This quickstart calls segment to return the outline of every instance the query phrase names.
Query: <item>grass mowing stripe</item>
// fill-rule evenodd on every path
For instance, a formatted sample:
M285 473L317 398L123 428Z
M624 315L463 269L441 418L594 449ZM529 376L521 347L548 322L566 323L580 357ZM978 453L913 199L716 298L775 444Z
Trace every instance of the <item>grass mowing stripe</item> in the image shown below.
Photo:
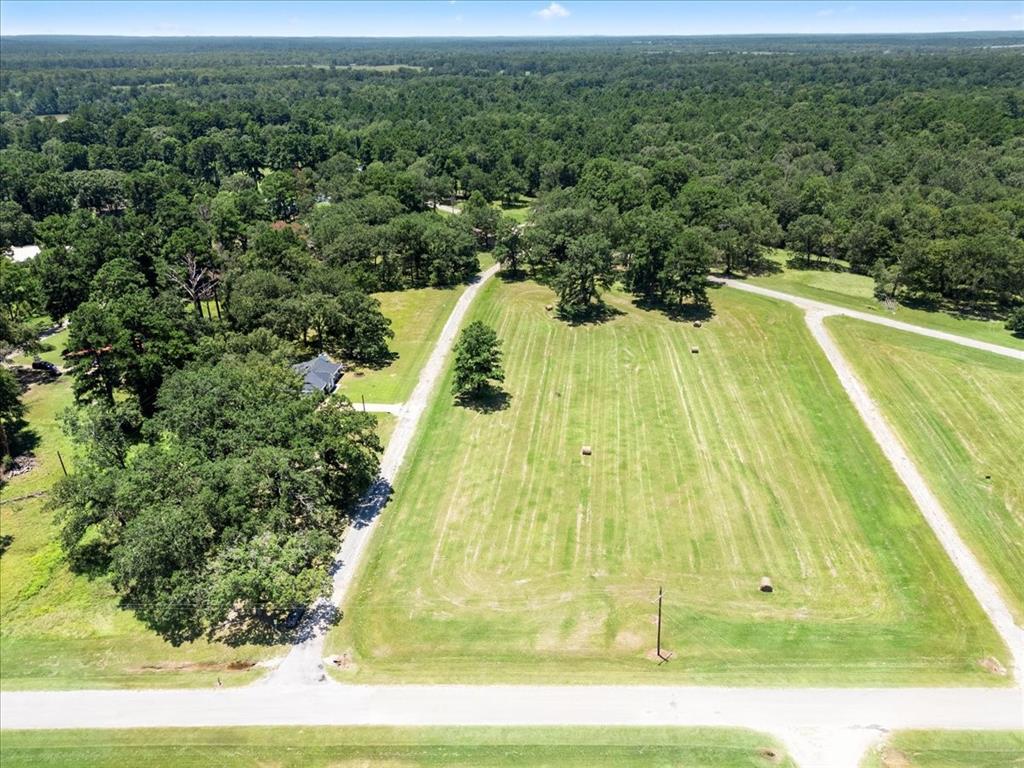
M829 318L828 328L917 463L930 486L970 546L1001 587L1019 622L1024 619L1024 552L1018 543L1024 540L1024 479L1016 446L1024 445L1024 365L1014 360L844 318Z
M251 728L143 729L115 731L5 731L0 751L4 766L76 765L91 768L111 768L131 763L153 768L216 765L230 768L255 765L372 768L455 766L499 768L503 766L622 766L685 765L691 768L763 768L793 766L772 738L741 729L679 728L505 728L255 727ZM770 749L778 758L765 754Z
M1009 768L1024 764L1024 732L988 731L904 731L891 734L884 742L872 750L862 763L862 768L979 768Z
M795 309L739 292L714 292L717 316L700 330L636 308L620 293L607 296L621 314L602 324L569 327L542 310L551 292L532 283L496 283L484 287L472 315L500 327L507 354L508 409L485 413L453 405L447 396L436 401L369 554L360 589L328 642L333 653L350 651L355 663L344 676L361 681L804 682L817 684L1004 683L979 663L987 656L1005 657L1003 648L866 430ZM651 603L661 583L668 591L666 614L681 631L669 643L677 655L672 664L657 668L645 658L653 646ZM764 574L773 577L778 591L767 597L756 589ZM440 542L432 531L455 510ZM578 455L582 443L594 445L592 457Z

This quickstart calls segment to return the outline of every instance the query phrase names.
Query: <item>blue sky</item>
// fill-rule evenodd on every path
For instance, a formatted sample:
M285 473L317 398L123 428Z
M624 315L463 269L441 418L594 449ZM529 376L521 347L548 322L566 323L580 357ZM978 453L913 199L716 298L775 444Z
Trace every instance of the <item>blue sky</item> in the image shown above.
M50 34L280 36L502 36L799 33L911 32L1024 29L1024 0L1003 1L895 2L852 0L837 2L593 2L567 0L532 2L475 2L471 0L424 0L420 2L292 2L237 0L230 2L177 1L119 2L1 0L0 5L0 32L5 35Z

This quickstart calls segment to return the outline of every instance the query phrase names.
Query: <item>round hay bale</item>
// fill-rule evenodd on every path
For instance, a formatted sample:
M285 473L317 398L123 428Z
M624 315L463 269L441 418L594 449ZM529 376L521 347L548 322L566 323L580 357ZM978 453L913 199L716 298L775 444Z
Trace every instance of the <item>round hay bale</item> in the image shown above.
M552 304L549 304L545 305L545 310L549 312L553 310L553 308L554 308Z
M693 327L697 328L701 328L702 324L700 320L697 320L693 322Z
M588 456L592 455L592 447L588 445L583 445L581 448L581 455Z
M698 354L699 352L699 348L695 346L690 347L691 354Z
M760 579L759 591L766 593L772 593L774 589L771 579L767 576L765 576Z

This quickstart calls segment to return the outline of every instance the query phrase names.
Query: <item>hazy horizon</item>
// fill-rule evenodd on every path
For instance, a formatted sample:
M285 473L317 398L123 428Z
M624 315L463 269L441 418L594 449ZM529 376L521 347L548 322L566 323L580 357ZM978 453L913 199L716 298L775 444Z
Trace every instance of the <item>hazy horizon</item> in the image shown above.
M143 3L6 0L0 7L0 27L3 37L53 36L106 37L441 38L614 37L714 37L784 35L867 35L944 34L1024 31L1024 7L1020 2L1000 0L981 2L907 2L903 0L884 2L780 1L772 2L632 2L467 2L463 0L432 0L428 2L223 2L195 3L170 0Z

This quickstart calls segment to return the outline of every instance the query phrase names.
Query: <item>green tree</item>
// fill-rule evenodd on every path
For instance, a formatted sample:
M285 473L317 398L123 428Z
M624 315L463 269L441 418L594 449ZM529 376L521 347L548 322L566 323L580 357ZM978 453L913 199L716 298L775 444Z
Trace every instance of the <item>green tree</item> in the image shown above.
M588 234L578 238L568 245L565 260L560 266L554 285L559 298L559 314L569 319L579 319L592 310L595 302L600 303L600 289L610 284L612 267L610 244L602 235Z
M1009 314L1005 324L1006 329L1019 336L1024 336L1024 306L1019 306L1013 310Z
M504 380L500 342L495 331L481 321L473 321L461 332L455 348L454 373L452 391L456 398L478 396L488 389L494 381L500 382Z
M395 336L389 319L382 314L379 300L357 289L352 288L340 292L335 300L337 311L332 323L328 327L328 334L325 341L331 350L349 359L364 363L381 364L391 359L388 341Z
M659 292L659 274L664 266L666 254L670 250L674 234L682 224L678 217L662 211L655 211L646 206L628 211L619 219L621 234L619 239L625 268L624 282L630 292L651 299Z
M803 257L806 264L810 265L812 256L819 256L825 253L829 246L832 230L830 222L822 216L815 214L805 214L798 218L789 225L786 235L786 242L788 246Z
M495 235L500 217L499 212L490 206L479 190L474 190L461 208L461 214L477 234L478 242L481 246L490 238Z
M260 188L264 199L269 208L272 215L276 219L290 221L298 212L298 186L294 174L284 171L273 171L262 180Z
M664 266L658 276L663 297L675 297L678 303L682 304L685 298L689 297L698 305L707 304L707 279L710 269L712 254L709 244L711 232L704 227L693 227L685 230L679 235L666 255Z
M143 429L145 439L117 463L92 440L85 443L77 470L57 488L63 546L73 567L105 571L119 595L146 624L175 644L205 636L239 641L274 635L282 620L293 610L329 592L331 558L350 511L378 474L380 446L373 415L357 412L345 401L335 400L325 406L321 395L302 395L300 379L289 369L249 353L244 360L230 355L213 364L196 364L171 376L161 389L157 414Z
M15 433L19 427L24 414L24 407L21 401L21 392L19 384L12 373L5 368L0 368L0 467L4 464L11 454L12 449L11 444Z
M116 390L121 389L134 396L143 414L150 417L155 407L157 393L165 375L192 358L199 333L197 319L175 295L163 294L155 297L144 287L141 275L125 260L117 259L103 266L94 280L90 298L72 314L69 333L70 367L75 377L74 388L77 400L85 402L101 400L113 406Z
M520 270L520 262L523 252L522 229L517 223L508 217L502 216L498 223L495 240L494 255L495 259L501 264L503 269L514 275L518 274Z
M0 251L10 245L18 246L32 243L34 234L32 218L23 212L19 204L10 200L2 200L0 204Z
M15 262L6 254L0 251L0 311L11 324L21 324L43 311L43 291L36 272L28 262Z

